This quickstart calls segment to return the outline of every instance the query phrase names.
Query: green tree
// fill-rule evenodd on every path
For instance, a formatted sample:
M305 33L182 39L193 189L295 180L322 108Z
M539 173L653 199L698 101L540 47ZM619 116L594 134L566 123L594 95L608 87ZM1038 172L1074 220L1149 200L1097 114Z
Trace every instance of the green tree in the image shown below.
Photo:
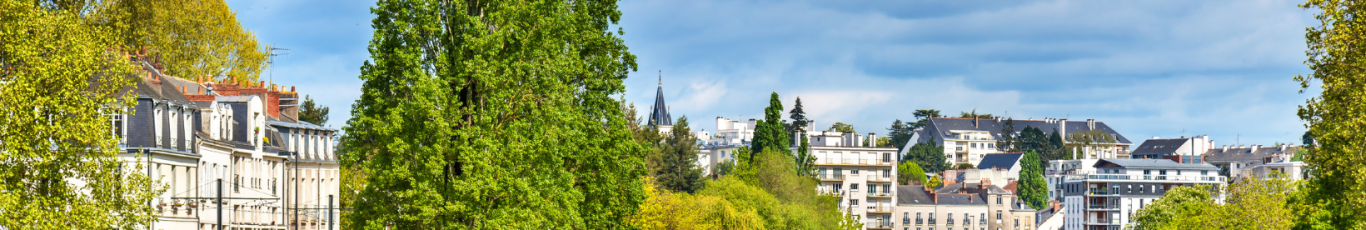
M1013 118L1008 118L1004 123L1000 132L1000 138L1001 139L997 140L996 146L999 151L1008 152L1016 152L1020 151L1019 146L1018 134L1016 133Z
M905 161L898 164L898 184L903 185L909 185L909 182L914 182L917 184L926 184L926 178L925 173L921 167L917 164L909 161Z
M914 123L904 123L898 119L893 122L891 126L887 128L889 137L884 137L889 139L890 144L898 149L898 152L906 146L909 142L914 133ZM879 143L879 146L886 146Z
M1358 60L1366 56L1366 46L1360 42L1361 34L1366 33L1366 21L1359 20L1359 15L1366 14L1366 6L1356 1L1328 0L1309 0L1299 6L1305 9L1315 10L1319 25L1306 28L1307 58L1305 62L1313 72L1307 75L1298 75L1294 77L1301 87L1300 93L1305 92L1315 80L1320 82L1321 95L1308 99L1298 110L1298 116L1306 122L1308 140L1317 144L1306 146L1309 152L1303 158L1312 177L1305 183L1306 195L1303 207L1317 206L1317 210L1300 210L1301 213L1322 212L1326 215L1302 215L1297 223L1296 229L1309 229L1317 225L1325 225L1335 229L1366 229L1366 196L1360 195L1366 188L1366 151L1359 146L1366 146L1366 134L1361 127L1366 127L1366 104L1366 94L1361 94L1366 85L1361 79L1366 72Z
M943 183L939 176L936 175L930 179L928 183L925 184L925 187L933 189L936 189L940 187Z
M906 151L906 155L900 160L903 162L913 162L920 166L927 172L940 172L950 168L944 153L944 148L933 141L928 141L916 144Z
M769 106L764 109L765 119L758 121L756 127L754 136L751 143L751 152L758 153L766 149L776 151L787 152L792 155L789 147L791 143L789 138L790 134L786 133L784 127L781 122L781 115L783 107L779 98L778 94L775 92L771 94ZM752 161L752 157L748 159Z
M805 130L804 127L810 125L810 120L806 116L799 96L795 101L793 109L789 111L790 116L788 117L793 120L791 123L792 129L787 132L794 132L800 130Z
M299 120L322 126L324 126L328 120L329 108L325 106L317 105L310 97L306 95L305 99L300 107L298 114Z
M1207 186L1184 186L1167 191L1163 198L1135 213L1133 229L1287 229L1292 227L1297 216L1313 216L1312 213L1299 213L1291 211L1294 204L1291 200L1303 193L1296 192L1296 185L1280 175L1274 175L1271 179L1265 180L1254 178L1232 184L1223 189L1224 201L1219 203L1214 200L1214 189Z
M990 114L977 114L974 109L972 112L961 112L960 117L961 118L972 118L989 119L993 119L996 117Z
M1133 222L1132 229L1138 230L1181 229L1209 229L1211 221L1218 220L1213 216L1217 215L1217 205L1212 198L1211 188L1207 186L1183 186L1167 190L1162 198L1155 201L1136 212L1132 218Z
M805 135L800 135L800 144L798 148L796 157L797 169L798 175L813 177L819 176L817 174L816 157L811 154L810 146L808 137Z
M1075 150L1085 152L1085 149L1108 149L1117 144L1117 139L1113 136L1107 134L1100 130L1092 130L1068 134L1067 136L1068 143L1064 145L1064 151L1071 151Z
M0 226L12 229L140 229L155 218L150 201L165 188L139 171L145 168L141 160L129 162L120 159L119 137L113 134L110 119L118 113L131 114L137 95L124 89L135 83L135 65L117 49L118 39L113 26L98 19L114 12L105 5L73 1L0 1L0 96L0 132L0 211Z
M912 123L912 129L922 129L929 124L929 118L942 117L939 110L931 109L919 109L913 112L914 117L918 119L915 123Z
M713 174L719 176L723 176L731 174L735 168L735 164L733 160L725 160L727 161L722 161L718 163L715 169L713 169Z
M768 229L861 229L860 224L849 216L841 212L838 207L839 197L827 194L819 194L816 189L820 182L814 178L796 175L792 157L788 151L766 151L753 154L755 159L749 165L737 167L737 171L732 176L708 183L698 194L723 197L745 210L756 210L765 220L764 226ZM757 192L747 187L759 188Z
M839 132L856 132L852 125L840 122L835 122L828 130L828 131Z
M261 45L252 33L241 26L232 10L224 0L191 1L185 0L130 0L108 1L59 1L52 2L74 2L95 6L108 6L110 10L96 15L98 21L112 28L120 46L145 48L152 52L150 61L163 67L164 73L185 78L200 76L212 77L223 76L238 83L255 82L266 65L268 47Z
M971 169L976 168L973 164L964 162L966 163L960 163L954 166L954 169L962 170L965 169Z
M889 137L881 136L883 137L878 137L876 140L876 145L872 146L875 147L884 147L893 146L892 143L892 139Z
M657 167L653 169L656 182L661 187L674 191L691 193L702 187L702 169L696 165L698 157L698 150L697 139L692 133L686 116L681 116L674 122L670 134L665 141L661 153L660 162Z
M1050 197L1048 197L1047 182L1044 178L1044 172L1039 155L1033 149L1025 152L1020 161L1022 167L1019 175L1020 179L1017 188L1019 198L1032 208L1037 209L1042 209Z
M372 8L374 33L368 49L372 57L361 66L362 94L354 105L340 145L350 152L340 160L343 167L357 167L367 176L343 221L361 229L477 228L532 228L601 229L630 228L624 220L635 214L645 196L641 178L648 173L643 159L648 149L635 142L621 102L610 96L624 93L623 79L637 66L620 36L622 30L608 31L622 17L615 1L557 1L509 3L421 0L380 0Z

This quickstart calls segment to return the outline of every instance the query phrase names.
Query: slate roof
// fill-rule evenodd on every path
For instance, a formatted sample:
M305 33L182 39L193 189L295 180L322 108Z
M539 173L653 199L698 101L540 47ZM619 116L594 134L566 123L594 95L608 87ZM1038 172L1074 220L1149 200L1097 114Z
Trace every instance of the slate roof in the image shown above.
M1230 148L1226 151L1222 148L1211 149L1204 153L1203 155L1206 162L1222 162L1245 161L1259 161L1266 157L1278 154L1285 156L1292 154L1300 148L1300 146L1287 146L1283 152L1279 146L1270 146L1272 147L1259 146L1255 153L1250 147L1244 148Z
M938 203L936 204L943 205L987 205L977 194L938 194Z
M950 130L968 130L987 131L992 136L999 139L1001 137L1000 132L1007 119L1002 119L998 121L995 119L976 119L979 126L973 126L974 119L965 118L938 117L940 118L930 118L930 123L926 129L928 134L934 137L927 137L941 142ZM1062 121L1029 120L1013 120L1014 124L1015 132L1021 132L1027 127L1034 127L1038 128L1046 134L1051 135L1054 130L1058 130L1062 125ZM1119 144L1133 144L1129 140L1101 121L1095 121L1095 129L1115 137ZM1076 121L1068 120L1064 132L1068 134L1089 131L1086 120Z
M980 196L976 194L959 194L955 193L949 194L936 192L939 199L937 203L930 196L925 190L923 186L911 185L907 186L897 186L897 205L982 205L986 205L986 202L982 200Z
M649 117L648 125L652 126L661 125L668 126L672 126L672 119L669 113L668 108L664 101L664 97L662 91L662 82L661 85L658 89L655 103L653 104L651 109L651 113Z
M986 169L999 168L1009 170L1020 160L1024 153L999 153L997 154L985 154L977 166L978 169Z
M1139 146L1131 151L1131 156L1146 155L1156 155L1163 156L1174 155L1175 151L1179 149L1187 143L1191 139L1151 139L1145 141Z
M1098 168L1109 167L1106 165L1113 164L1128 169L1176 169L1199 170L1218 170L1220 169L1208 163L1194 164L1186 164L1178 163L1174 161L1166 159L1101 159L1093 166Z

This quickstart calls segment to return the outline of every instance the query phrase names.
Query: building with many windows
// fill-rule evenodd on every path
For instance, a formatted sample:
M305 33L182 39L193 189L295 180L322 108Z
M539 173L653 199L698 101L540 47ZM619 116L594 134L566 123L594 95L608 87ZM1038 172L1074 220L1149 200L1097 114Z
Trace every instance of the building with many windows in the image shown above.
M968 163L975 165L980 163L984 155L988 154L1001 153L995 143L1002 138L1001 133L1008 120L1001 118L988 119L982 118L959 118L940 117L928 118L929 122L921 133L925 134L915 143L922 143L931 142L944 148L947 161L951 164ZM1132 144L1129 140L1104 123L1090 119L1083 121L1069 121L1065 119L1047 119L1043 120L1011 120L1016 135L1027 127L1038 128L1049 136L1054 132L1059 132L1064 141L1075 146L1075 151L1080 153L1077 158L1128 158L1129 148ZM1101 135L1106 135L1116 141L1112 143L1094 143L1083 146L1077 146L1067 138L1070 134L1097 132Z
M1209 185L1213 189L1217 189L1225 185L1226 177L1218 176L1218 168L1209 164L1180 163L1166 159L1097 159L1092 166L1094 172L1068 174L1061 185L1065 216L1063 228L1067 230L1122 229L1132 221L1131 217L1138 210L1160 198L1169 190L1181 186Z
M864 136L851 133L827 132L807 133L809 141L811 154L816 157L817 172L820 182L818 192L840 195L840 209L864 221L866 229L890 229L893 221L892 212L895 205L896 160L894 155L897 150L891 147L863 147L855 143L861 143ZM870 133L868 138L875 140L875 135ZM797 151L799 147L793 146L790 151Z

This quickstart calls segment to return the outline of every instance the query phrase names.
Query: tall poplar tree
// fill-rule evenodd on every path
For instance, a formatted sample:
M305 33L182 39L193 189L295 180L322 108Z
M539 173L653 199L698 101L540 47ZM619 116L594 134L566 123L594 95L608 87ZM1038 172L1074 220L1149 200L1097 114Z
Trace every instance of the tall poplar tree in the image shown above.
M142 229L155 218L148 201L165 189L140 172L143 164L119 159L118 137L113 134L110 120L116 113L131 113L137 95L124 88L133 84L135 67L127 56L115 49L119 37L113 36L114 28L97 19L99 15L111 13L108 7L72 1L0 1L0 115L0 150L0 228L15 229Z
M644 197L641 177L645 175L644 148L635 142L624 115L622 102L610 96L624 92L623 79L638 66L620 36L625 32L608 30L622 18L614 0L500 2L447 0L379 0L372 9L374 34L368 49L372 58L361 66L362 95L355 103L341 145L349 150L342 166L359 166L366 177L343 221L360 229L518 229L551 228L574 229L628 229L626 218L636 213Z
M1306 28L1307 58L1305 62L1313 72L1307 75L1300 75L1293 77L1300 85L1302 94L1316 80L1320 82L1321 94L1311 98L1299 107L1298 115L1304 121L1316 144L1308 146L1308 152L1303 159L1311 176L1306 182L1305 187L1307 196L1298 202L1296 213L1302 213L1295 229L1308 229L1318 227L1337 229L1366 229L1366 196L1361 195L1366 189L1366 149L1362 149L1366 144L1366 107L1365 81L1366 69L1361 64L1366 55L1366 44L1361 43L1361 35L1366 33L1366 22L1360 18L1366 14L1366 5L1356 1L1330 0L1308 0L1299 7L1316 11L1315 19L1321 24Z
M1019 175L1020 179L1017 188L1020 199L1032 208L1039 209L1043 208L1046 203L1049 199L1047 191L1047 182L1044 177L1043 165L1039 154L1033 150L1027 150L1020 160L1021 170Z
M770 98L770 105L764 109L765 117L763 120L757 121L754 137L751 143L751 153L746 160L753 160L753 153L759 153L766 149L777 152L785 152L792 156L790 149L791 144L790 139L781 122L781 116L783 108L782 104L777 93L773 92Z

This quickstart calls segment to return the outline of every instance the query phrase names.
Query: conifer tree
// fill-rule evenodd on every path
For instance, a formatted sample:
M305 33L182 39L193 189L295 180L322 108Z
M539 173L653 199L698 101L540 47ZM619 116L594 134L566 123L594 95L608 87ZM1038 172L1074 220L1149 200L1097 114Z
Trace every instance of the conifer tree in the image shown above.
M773 92L770 98L770 105L764 109L765 119L758 121L753 140L751 143L751 153L756 153L761 152L766 149L778 152L786 152L792 155L789 147L793 145L790 142L789 135L785 131L784 127L781 122L781 115L783 108L782 104L777 93ZM746 160L752 160L752 155Z
M374 34L368 49L372 58L361 66L362 95L355 103L341 145L350 152L342 160L343 167L357 166L366 175L351 208L341 219L352 227L364 229L527 229L551 227L569 229L610 229L631 228L624 220L635 213L644 197L642 177L646 175L645 148L635 142L624 115L622 102L610 97L624 92L623 80L637 65L620 36L623 30L609 31L622 17L615 0L501 2L416 0L379 0L372 9Z
M789 132L798 131L804 132L804 127L808 126L810 122L806 116L799 96L795 101L793 109L789 111L790 117L788 118L792 119L791 124L793 130L789 130Z
M692 193L702 187L702 169L697 167L698 151L697 138L692 133L686 116L682 116L677 119L665 141L661 152L659 166L653 169L654 173L655 183L672 191Z

